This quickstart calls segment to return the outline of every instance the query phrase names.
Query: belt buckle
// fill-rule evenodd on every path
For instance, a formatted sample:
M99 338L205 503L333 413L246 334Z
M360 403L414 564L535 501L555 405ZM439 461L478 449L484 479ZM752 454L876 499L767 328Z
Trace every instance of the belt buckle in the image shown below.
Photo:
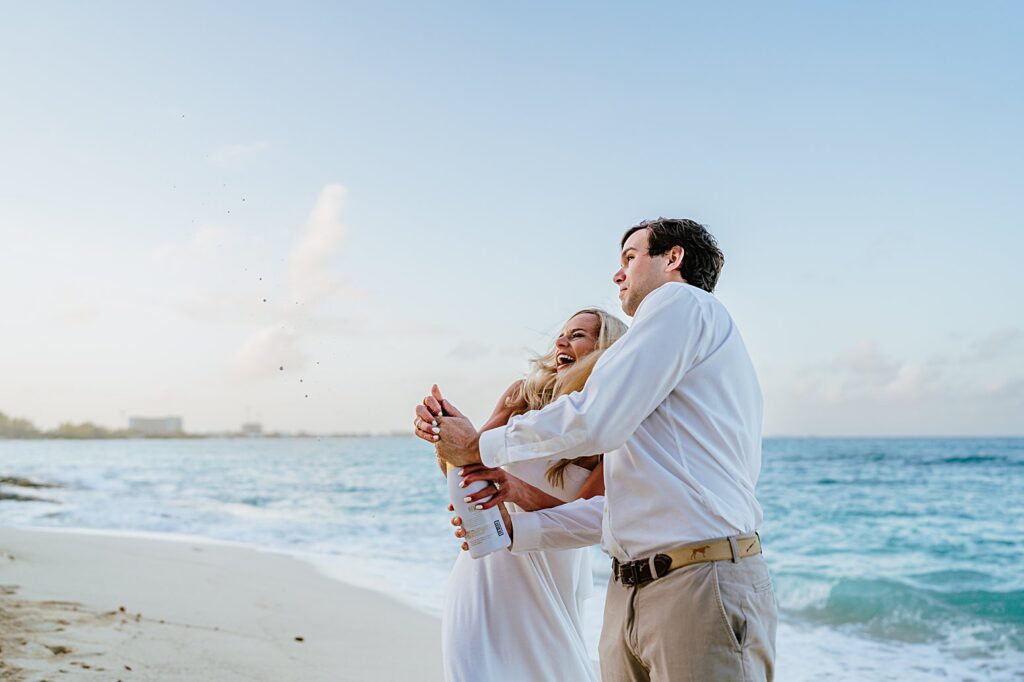
M621 562L613 558L613 574L615 578L625 586L632 586L636 584L639 578L636 563L634 562Z

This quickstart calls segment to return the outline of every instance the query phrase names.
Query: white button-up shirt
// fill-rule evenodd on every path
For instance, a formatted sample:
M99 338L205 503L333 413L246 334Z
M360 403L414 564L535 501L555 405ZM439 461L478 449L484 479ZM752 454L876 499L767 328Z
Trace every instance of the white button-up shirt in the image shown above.
M605 495L546 510L513 514L513 551L578 547L600 542L607 553L621 561L646 557L687 543L755 531L762 522L762 510L754 495L760 470L763 400L756 374L739 332L724 306L712 295L688 284L668 283L649 293L638 307L631 328L601 356L583 390L563 396L541 409L512 418L506 426L481 433L480 450L483 463L490 467L539 458L572 458L604 452Z

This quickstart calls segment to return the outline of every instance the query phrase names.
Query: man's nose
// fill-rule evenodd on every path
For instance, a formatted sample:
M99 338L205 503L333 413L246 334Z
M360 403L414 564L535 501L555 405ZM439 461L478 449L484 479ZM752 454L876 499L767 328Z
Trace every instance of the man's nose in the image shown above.
M617 285L624 281L625 277L624 269L620 268L613 276L613 282Z

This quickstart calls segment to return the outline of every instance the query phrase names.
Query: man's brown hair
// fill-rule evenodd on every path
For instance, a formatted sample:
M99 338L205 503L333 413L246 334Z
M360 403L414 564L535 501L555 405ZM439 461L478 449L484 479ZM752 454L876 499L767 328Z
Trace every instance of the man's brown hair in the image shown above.
M673 246L681 246L685 253L678 268L686 282L709 292L713 292L724 263L724 256L713 235L702 225L690 219L671 219L662 217L655 220L645 220L627 230L620 243L620 249L632 234L642 229L649 229L648 244L648 252L652 257L666 254Z

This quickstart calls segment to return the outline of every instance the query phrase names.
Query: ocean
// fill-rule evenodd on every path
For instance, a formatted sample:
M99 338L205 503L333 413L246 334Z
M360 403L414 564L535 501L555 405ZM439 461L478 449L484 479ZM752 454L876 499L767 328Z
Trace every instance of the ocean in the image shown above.
M777 679L783 682L819 680L1024 680L1024 439L766 439L758 494L766 513L761 532L780 607ZM299 556L337 579L386 592L423 611L440 614L446 577L459 549L449 524L445 483L428 444L409 438L237 439L69 441L0 441L0 474L61 484L51 489L3 488L48 501L0 501L0 526L102 530L231 541ZM594 547L596 596L586 605L588 637L594 657L609 561Z

